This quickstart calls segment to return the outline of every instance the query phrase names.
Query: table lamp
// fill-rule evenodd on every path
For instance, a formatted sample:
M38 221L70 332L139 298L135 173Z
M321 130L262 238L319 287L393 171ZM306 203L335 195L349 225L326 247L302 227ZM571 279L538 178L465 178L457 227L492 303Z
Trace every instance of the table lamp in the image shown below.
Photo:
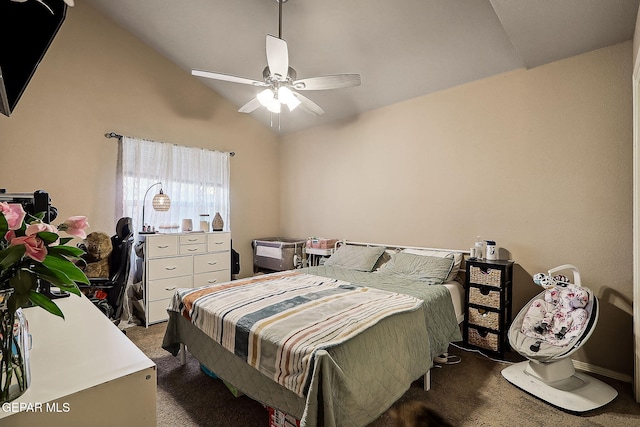
M162 189L162 182L157 182L149 187L145 193L143 200L142 215L142 231L139 232L139 234L153 234L154 232L145 229L145 212L146 198L150 190L155 186L160 185L160 192L153 197L152 203L154 210L159 211L168 211L171 205L170 197L164 193Z

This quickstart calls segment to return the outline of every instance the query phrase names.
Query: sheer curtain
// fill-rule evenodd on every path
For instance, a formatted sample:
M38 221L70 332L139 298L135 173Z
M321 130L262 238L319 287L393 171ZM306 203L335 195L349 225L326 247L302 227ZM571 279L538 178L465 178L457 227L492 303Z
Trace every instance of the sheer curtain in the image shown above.
M156 183L161 182L163 191L171 198L171 208L165 212L155 211L152 206L152 198L160 191L161 185L156 185L150 190L146 198L145 215L145 223L155 226L156 230L170 226L180 227L183 219L192 219L194 230L199 230L199 218L201 214L208 214L210 222L218 211L222 217L225 230L230 230L229 183L229 153L146 140L122 136L121 164L122 206L123 216L129 216L133 219L135 231L140 231L142 227L142 209L144 196L148 189Z

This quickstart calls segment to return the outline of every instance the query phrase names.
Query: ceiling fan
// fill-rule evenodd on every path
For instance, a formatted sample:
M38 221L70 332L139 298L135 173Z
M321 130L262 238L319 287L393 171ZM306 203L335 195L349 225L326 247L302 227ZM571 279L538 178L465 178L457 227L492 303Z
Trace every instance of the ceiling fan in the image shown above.
M292 111L299 106L301 110L316 116L324 114L324 110L318 105L298 92L307 90L312 91L352 87L361 85L361 79L359 74L339 74L297 79L296 71L289 66L289 61L287 43L281 36L282 24L282 4L288 0L276 0L279 5L279 26L278 37L271 35L266 35L266 51L267 65L262 73L263 81L226 74L193 69L191 75L236 83L247 84L264 89L237 111L244 113L250 113L263 106L273 113L280 113L283 103Z

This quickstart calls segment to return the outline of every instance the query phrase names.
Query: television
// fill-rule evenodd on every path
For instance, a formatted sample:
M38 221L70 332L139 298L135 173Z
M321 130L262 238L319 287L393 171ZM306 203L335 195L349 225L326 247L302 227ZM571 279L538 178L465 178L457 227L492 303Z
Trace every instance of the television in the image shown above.
M63 0L30 0L23 2L18 2L7 0L0 0L0 27L4 36L0 38L0 113L10 117L17 104L63 22L66 16L67 6Z

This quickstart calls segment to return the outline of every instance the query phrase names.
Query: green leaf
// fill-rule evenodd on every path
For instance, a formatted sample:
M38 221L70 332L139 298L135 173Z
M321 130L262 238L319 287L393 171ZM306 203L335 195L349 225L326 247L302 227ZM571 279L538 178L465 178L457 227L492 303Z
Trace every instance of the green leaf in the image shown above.
M73 285L62 285L58 286L61 290L66 291L75 295L80 296L81 296L81 292L78 286L74 283Z
M41 239L42 239L46 246L47 245L56 242L59 238L58 234L51 232L47 231L43 231L36 234Z
M73 240L73 237L60 237L60 245L66 245L69 241Z
M56 270L62 273L75 282L90 284L84 272L73 263L65 257L54 254L48 254L42 264L52 270Z
M8 229L8 224L4 214L2 215L0 215L0 236L4 236L7 232L9 228Z
M10 246L4 250L0 251L0 270L6 269L18 262L24 255L26 251L25 245L17 245L13 246Z
M58 306L46 296L37 292L32 291L30 295L30 299L32 303L43 308L47 311L51 313L64 319L64 315Z
M24 295L28 295L31 291L36 289L37 283L37 277L31 272L27 270L18 270L17 274L10 278L9 282L9 286L14 289L14 294Z
M34 223L35 222L42 222L43 218L44 219L45 214L44 210L43 212L39 212L32 215L30 214L28 214L29 219L26 221L30 224Z
M22 307L26 305L30 298L29 299L30 293L22 295L21 294L13 293L9 299L7 303L8 309L12 312L16 312L17 308Z
M81 257L85 252L81 249L76 247L59 245L59 246L48 247L48 254L77 258Z
M34 265L33 270L40 278L48 281L57 286L73 286L75 282L89 284L89 281L81 270L69 261L63 258L64 262L54 256L53 257L47 256L42 264L38 264Z
M41 279L49 282L56 286L67 286L72 284L73 282L67 275L60 271L56 269L51 269L41 264L36 264L32 269L37 275Z

